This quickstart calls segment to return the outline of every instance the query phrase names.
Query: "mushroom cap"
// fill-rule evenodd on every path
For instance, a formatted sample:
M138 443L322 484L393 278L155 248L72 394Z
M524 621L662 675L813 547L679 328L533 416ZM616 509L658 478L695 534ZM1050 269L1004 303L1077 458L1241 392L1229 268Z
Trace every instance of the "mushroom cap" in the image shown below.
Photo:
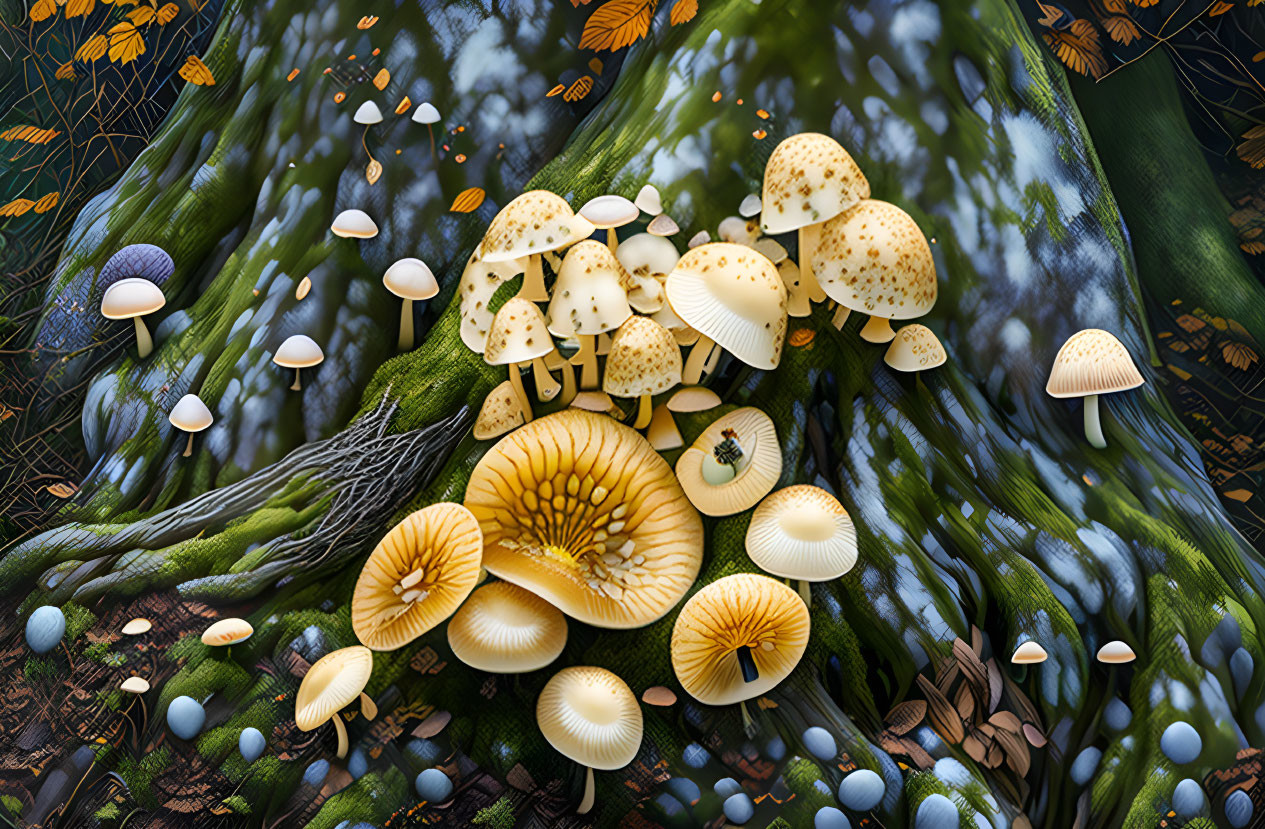
M537 703L537 723L544 737L559 753L580 764L597 770L612 770L624 767L636 757L640 747L643 731L642 714L635 695L625 682L615 674L603 668L580 666L566 668L551 677L542 690Z
M765 256L746 246L723 242L705 244L691 250L682 257L666 281L667 296L675 313L689 325L747 364L759 369L772 369L778 366L787 327L787 293L776 267Z
M885 364L898 371L905 372L915 372L940 366L948 360L946 352L936 335L926 326L914 323L899 328L884 357Z
M831 137L817 133L802 133L786 138L775 148L766 165L761 198L763 231L767 234L783 233L828 220L870 195L869 183L850 154Z
M914 220L902 209L886 202L866 199L825 223L821 230L812 263L813 270L822 289L828 296L849 309L890 319L909 319L927 314L935 303L938 291L934 261L926 238Z
M473 428L473 436L479 440L486 440L498 437L524 424L525 418L522 403L510 382L506 380L492 390L484 400Z
M101 315L108 319L128 319L152 313L165 306L165 297L159 287L149 280L137 277L132 277L119 280L108 287L103 296L101 306Z
M1055 359L1046 389L1048 394L1057 398L1079 397L1123 391L1140 386L1144 381L1134 364L1125 346L1111 333L1098 329L1085 329L1071 336L1060 349Z
M1045 649L1035 641L1027 640L1018 646L1011 657L1012 664L1036 664L1046 661L1048 655Z
M646 232L657 237L665 237L672 236L680 231L679 225L672 217L666 214L661 214L654 217L647 225Z
M320 364L324 359L324 355L319 345L306 335L299 334L288 337L275 352L272 362L287 368L304 368Z
M378 233L378 228L376 224L365 212L358 209L347 209L338 214L331 225L331 231L337 236L345 238L374 238Z
M152 623L147 619L138 617L129 621L123 627L121 631L124 635L139 635L148 632L152 627Z
M538 306L528 300L516 297L505 302L493 319L484 352L484 361L491 365L529 362L535 358L544 356L554 350L554 344Z
M660 193L654 185L650 184L646 184L640 190L634 202L637 207L649 215L654 216L661 215L663 211Z
M810 619L807 607L795 591L778 581L763 575L742 573L722 578L702 588L686 602L676 620L671 637L671 659L677 679L689 694L706 705L727 705L755 697L770 691L795 668L805 651L809 639ZM759 673L758 678L750 683L744 680L737 652L740 647L747 647Z
M782 472L782 455L773 421L762 411L751 406L735 410L715 420L677 460L676 473L681 486L698 511L710 516L732 515L752 507L772 489ZM743 450L734 478L716 485L709 482L703 464L715 464L714 449L727 439L729 432Z
M739 205L739 215L745 218L753 217L759 214L762 210L762 200L760 196L756 194L747 194Z
M823 489L809 485L796 485L776 491L763 500L753 513L746 536L746 549L749 556L761 570L781 577L813 582L835 579L851 570L857 559L857 544L855 528L847 512L835 497Z
M483 541L479 526L473 515L460 504L443 502L433 504L406 517L383 537L366 561L355 586L351 606L352 627L359 640L371 650L388 651L402 647L433 628L451 615L473 590L479 578ZM407 598L420 591L418 598Z
M752 247L759 238L760 227L757 222L737 216L728 216L719 223L717 230L717 235L720 241Z
M553 288L548 311L548 328L558 336L593 335L617 329L632 313L625 290L631 279L616 257L605 244L592 240L584 240L575 245L566 253Z
M1137 655L1128 644L1119 640L1112 640L1103 645L1097 653L1098 661L1110 664L1122 664L1134 661Z
M120 685L120 690L130 693L137 694L142 694L147 693L150 689L150 683L144 678L137 676L131 676L124 680Z
M680 261L680 256L672 242L665 238L647 233L639 233L621 242L615 254L616 258L630 276L636 279L650 277L663 282Z
M203 644L214 647L233 645L249 639L254 631L253 627L248 621L238 618L227 618L218 621L209 626L200 637Z
M358 108L353 115L353 119L356 123L364 125L370 125L382 122L383 116L379 108L375 102L371 101L364 101Z
M590 222L597 229L619 228L636 220L640 214L640 210L633 202L622 196L616 195L603 195L590 200L581 207L578 213Z
M495 673L525 673L545 667L560 655L566 643L568 628L563 613L538 596L512 583L497 581L478 588L453 616L447 627L448 642L454 653L463 663L477 669Z
M414 111L410 119L414 122L425 124L432 124L438 122L441 116L438 110L429 102L421 102Z
M490 573L535 592L573 618L602 628L632 628L647 625L667 613L688 591L698 573L703 553L702 521L685 498L671 470L640 434L607 416L572 408L534 420L501 440L479 461L466 487L466 504L481 523L484 540L483 564Z
M310 731L324 724L341 709L357 699L369 680L373 664L372 652L366 647L352 646L330 652L313 664L302 678L295 702L295 722L300 731Z
M459 283L458 294L460 299L461 337L466 346L476 353L483 353L494 316L488 306L501 284L525 271L526 261L516 259L494 263L481 262L473 253L464 270Z
M597 390L580 390L569 404L571 407L601 414L607 414L614 416L621 411L607 392Z
M439 285L430 268L419 259L407 257L394 262L384 274L383 283L386 288L399 298L410 300L424 300L434 297L439 291Z
M709 410L722 404L722 400L715 392L704 386L687 386L674 393L667 403L668 409L673 412L682 413L689 413Z
M169 414L169 422L178 429L188 432L199 432L209 427L213 421L212 413L201 399L196 394L186 394L178 401Z
M647 317L632 316L621 325L612 338L611 350L606 360L602 389L613 396L634 397L659 394L680 383L683 364L680 348L671 332Z
M547 190L534 190L522 194L512 200L500 210L491 223L476 253L482 261L495 263L558 249L582 240L593 233L591 224L574 214L569 204L559 196Z

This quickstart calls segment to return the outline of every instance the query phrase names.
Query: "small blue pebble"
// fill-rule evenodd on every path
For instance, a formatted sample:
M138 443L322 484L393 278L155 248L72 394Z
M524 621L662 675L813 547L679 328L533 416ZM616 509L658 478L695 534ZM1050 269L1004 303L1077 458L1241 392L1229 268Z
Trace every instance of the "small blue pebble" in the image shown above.
M26 641L34 652L40 654L46 653L54 649L60 642L65 632L66 622L63 611L57 606L41 606L34 611L27 620L25 631Z
M688 806L696 804L702 796L699 786L692 780L686 777L673 777L667 782L666 787L677 800Z
M744 793L739 793L729 797L724 801L723 810L726 819L732 823L742 825L753 818L755 811L754 804L749 796Z
M742 787L734 778L726 777L715 782L713 786L714 792L723 800L728 798L743 791Z
M933 775L947 785L957 788L965 787L971 781L971 773L964 765L954 758L943 758L936 761L933 770Z
M415 780L415 788L418 794L423 800L434 803L441 803L446 801L452 794L454 787L451 781L445 773L435 768L431 768L420 773Z
M806 749L816 758L822 760L833 760L837 753L837 745L835 739L826 729L817 726L813 726L803 731L802 740Z
M347 770L354 781L358 779L368 772L368 764L366 754L362 749L356 748L350 753L347 764Z
M1236 695L1241 698L1244 694L1253 677L1254 669L1254 659L1246 649L1239 647L1231 656L1229 665L1234 684Z
M885 785L883 779L874 771L866 769L859 769L847 775L840 784L838 791L838 799L847 808L854 811L863 812L873 809L881 802L885 793Z
M1192 762L1197 759L1202 750L1202 741L1197 731L1189 724L1183 721L1177 721L1168 726L1162 734L1160 742L1161 750L1174 764L1183 765Z
M1202 788L1198 782L1189 778L1180 781L1175 788L1172 798L1172 806L1177 815L1187 820L1201 815L1205 811L1206 801Z
M838 808L826 806L819 809L814 816L814 829L851 829L851 824L847 817Z
M201 704L187 696L180 696L173 699L167 710L166 717L169 728L176 736L184 740L190 740L198 735L205 721L205 712Z
M709 762L710 756L706 749L696 742L687 745L683 752L683 760L687 766L697 769L701 769Z
M1085 786L1093 777L1098 768L1103 753L1099 748L1091 746L1084 749L1077 755L1070 768L1070 775L1074 783L1079 786Z
M328 775L330 765L328 761L324 759L319 759L312 762L306 769L303 776L303 783L316 787L320 786Z
M1131 724L1132 712L1128 705L1118 698L1114 696L1107 704L1104 711L1104 720L1109 729L1117 732L1125 730Z
M921 802L916 812L915 829L956 829L959 825L959 817L957 807L950 799L940 794L931 794Z
M777 762L781 761L785 755L786 751L786 746L781 737L775 736L766 744L765 752L770 760Z
M1226 817L1233 829L1243 829L1251 822L1254 811L1254 804L1250 796L1244 790L1238 790L1231 793L1225 800L1224 809Z
M251 763L260 757L265 749L266 743L264 735L257 729L253 727L248 727L243 729L239 736L239 751L246 762Z
M667 793L660 793L655 800L667 817L672 818L682 814L686 811L682 804L678 799Z

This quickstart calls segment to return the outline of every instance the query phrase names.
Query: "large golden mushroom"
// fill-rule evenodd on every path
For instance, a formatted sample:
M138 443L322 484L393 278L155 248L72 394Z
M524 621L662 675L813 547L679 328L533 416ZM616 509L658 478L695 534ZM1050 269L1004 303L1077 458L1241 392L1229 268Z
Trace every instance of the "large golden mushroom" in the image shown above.
M680 488L670 468L637 432L603 415L570 408L532 422L501 439L478 463L467 486L465 504L479 521L484 541L483 564L489 572L538 594L575 619L604 628L632 628L647 625L667 613L692 585L701 565L703 543L702 522Z
M476 590L454 615L447 625L448 642L455 655L465 664L477 669L495 673L524 673L542 668L554 661L565 647L568 630L564 615L555 607L536 595L512 583L497 580Z
M742 407L722 416L712 423L678 459L675 468L679 482L693 505L706 515L720 517L736 514L754 506L771 491L782 473L782 454L774 424L767 414L755 407Z

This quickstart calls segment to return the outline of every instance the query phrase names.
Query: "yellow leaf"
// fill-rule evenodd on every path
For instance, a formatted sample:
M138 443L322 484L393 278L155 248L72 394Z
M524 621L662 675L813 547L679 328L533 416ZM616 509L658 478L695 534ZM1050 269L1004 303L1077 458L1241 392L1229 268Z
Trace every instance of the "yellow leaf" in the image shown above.
M546 92L546 97L553 97L557 95L561 94L565 91L567 87L563 84L559 84L554 87L547 93Z
M95 4L95 0L66 0L64 13L66 18L71 18L89 15L93 9Z
M590 75L585 75L573 83L566 91L563 96L564 100L572 102L580 100L587 96L593 86L593 79Z
M215 79L208 67L197 57L192 55L187 58L186 62L179 71L179 75L187 81L196 85L215 85Z
M394 110L395 114L405 114L411 106L411 99L406 94Z
M78 490L77 486L69 482L59 482L61 483L52 484L45 487L48 492L59 498L64 499L72 497Z
M485 192L482 188L476 187L472 187L460 193L454 200L450 208L450 212L468 213L477 209L483 202L485 198Z
M366 169L366 178L369 184L374 185L383 172L382 164L375 159L369 162Z
M72 80L76 78L72 62L67 62L58 67L54 74L55 79L62 80Z
M698 9L698 4L697 0L677 0L670 13L670 25L675 26L687 22L693 19L697 13Z
M31 7L29 14L32 21L39 22L44 20L54 15L57 9L57 5L56 0L37 0Z
M29 125L19 125L0 133L0 140L18 140L33 144L46 144L61 133L54 129L42 129Z
M357 28L363 30L370 28L378 22L379 18L376 16L364 16L357 22Z
M104 35L99 34L94 36L84 43L75 53L75 59L83 61L94 61L105 55L108 49L109 43L109 39Z
M146 48L144 40L135 24L131 22L124 22L113 27L108 31L109 39L108 57L112 62L125 63L129 62L145 52Z
M56 206L59 200L59 192L55 191L45 195L35 202L33 209L35 213L40 214L44 213Z
M390 82L391 76L390 72L387 69L383 68L374 76L372 83L379 90L384 90Z
M149 6L140 6L126 15L136 27L147 24L156 17L156 10Z
M609 0L595 10L586 22L578 48L599 51L607 50L615 51L633 43L646 35L658 0Z
M23 198L19 198L12 201L0 208L0 217L4 217L21 216L30 210L34 204L32 200Z
M157 10L156 15L159 24L164 25L168 23L178 15L179 11L179 7L174 3L168 2Z
M1234 8L1233 3L1223 2L1217 2L1209 12L1209 16L1217 16L1226 12Z

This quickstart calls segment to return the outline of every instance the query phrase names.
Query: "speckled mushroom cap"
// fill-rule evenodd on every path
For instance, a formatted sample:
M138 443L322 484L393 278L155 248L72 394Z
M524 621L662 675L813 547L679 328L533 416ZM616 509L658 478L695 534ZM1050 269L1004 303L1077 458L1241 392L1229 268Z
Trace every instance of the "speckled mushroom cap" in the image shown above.
M378 233L378 228L375 222L364 211L357 209L349 209L341 212L334 220L331 226L331 231L337 236L345 238L374 238Z
M767 162L763 181L761 218L763 231L768 234L783 233L828 220L870 195L869 183L849 153L831 137L816 133L801 133L787 138L777 146Z
M1041 645L1034 641L1028 640L1019 645L1014 652L1011 658L1012 664L1037 664L1046 661L1048 655L1045 649Z
M1123 344L1111 333L1098 329L1086 329L1076 333L1065 342L1056 356L1047 385L1047 394L1057 398L1079 397L1118 392L1140 386L1144 381Z
M493 574L541 596L573 618L603 628L632 628L647 625L667 613L691 587L701 565L703 546L702 520L684 497L672 471L640 434L607 416L573 408L537 419L500 440L479 462L469 480L464 501L481 525L484 541L483 565Z
M316 365L322 362L324 358L323 352L318 344L306 335L299 334L288 337L278 348L272 360L277 364L287 368L304 368Z
M479 440L487 440L501 436L524 424L525 420L522 403L511 383L507 380L495 387L484 400L473 428L473 436Z
M460 299L461 337L466 346L476 353L483 353L494 315L489 309L489 305L501 284L525 271L525 262L517 259L493 263L482 262L472 255L468 261L459 282L458 295Z
M676 620L671 637L671 660L677 679L689 694L706 705L727 705L753 698L769 691L790 674L804 654L809 637L810 619L807 607L796 592L780 582L763 575L744 573L725 577L702 588L686 602ZM748 648L760 676L750 683L744 680L737 653L742 646Z
M372 651L358 645L330 652L314 663L303 677L295 700L295 722L300 731L311 731L328 721L341 709L357 699L369 680L373 665Z
M857 559L857 544L855 528L848 513L834 496L822 489L809 485L795 485L774 492L762 501L753 513L746 536L746 550L752 561L764 571L780 577L813 582L835 579L851 570Z
M478 258L489 263L502 262L533 254L539 254L570 245L591 235L594 229L590 223L574 214L569 204L559 196L546 190L535 190L521 194L502 208L494 218L479 247Z
M876 200L864 200L828 222L822 227L812 263L816 278L827 295L849 309L889 319L908 319L924 315L934 306L938 291L934 261L925 236L911 217L895 205Z
M371 553L356 583L351 604L352 627L360 641L373 650L388 651L400 648L428 631L452 614L471 592L478 581L483 542L478 522L467 509L456 503L437 503L409 515L386 534Z
M498 581L479 587L452 617L447 626L448 642L454 653L463 663L479 670L497 673L525 673L545 667L561 654L567 639L567 623L562 612L538 596L510 582Z
M197 432L207 429L213 422L212 414L203 401L196 394L185 394L169 412L169 422L178 429L188 432Z
M515 297L505 302L495 316L488 336L484 354L485 361L491 365L528 362L537 357L541 357L554 350L554 345L538 306L524 299Z
M430 268L418 258L405 257L392 264L385 273L383 279L384 286L397 297L410 300L425 300L433 297L439 292L439 285Z
M885 363L897 371L906 372L914 372L937 367L946 362L947 355L940 341L930 329L920 324L909 324L900 328L889 346L884 358Z
M617 329L632 314L626 291L629 276L606 245L587 239L572 247L565 256L552 291L548 312L549 331L559 336L594 335Z
M747 364L760 369L777 368L787 327L787 294L777 269L765 256L746 246L721 242L701 245L683 255L666 281L667 296L675 313L686 323Z
M200 637L203 644L214 647L232 645L249 639L253 632L253 627L248 621L238 618L226 618L218 621L209 626Z
M128 319L152 313L165 306L165 297L159 287L149 280L137 277L131 277L117 281L108 287L103 296L100 310L103 317L110 319Z
M643 733L643 718L637 699L626 683L615 674L602 668L581 666L563 669L553 676L542 690L537 703L537 723L544 737L560 753L581 765L598 770L615 770L627 765L637 756Z
M590 200L581 207L578 213L598 229L619 228L637 219L640 214L639 208L627 198L617 195L603 195Z
M621 242L615 256L628 273L635 278L653 278L663 282L675 267L680 258L676 248L667 238L646 233L639 233Z
M681 383L682 359L680 348L671 332L649 318L633 315L619 327L612 339L611 349L606 361L602 390L618 397L635 397L659 394Z
M755 505L773 488L782 472L782 454L773 422L762 410L745 406L715 420L677 460L676 475L692 504L708 516L727 516L743 511ZM710 484L705 476L704 464L714 462L714 449L731 435L742 449L743 455L733 479L721 484Z

